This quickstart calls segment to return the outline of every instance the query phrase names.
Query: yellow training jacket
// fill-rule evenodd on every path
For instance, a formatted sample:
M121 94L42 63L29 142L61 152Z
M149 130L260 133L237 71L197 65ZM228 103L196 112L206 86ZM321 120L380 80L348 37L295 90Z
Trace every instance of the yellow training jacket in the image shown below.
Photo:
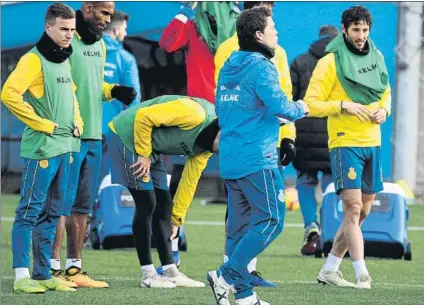
M191 99L182 97L174 100L141 108L137 111L134 123L134 143L137 154L144 157L149 157L153 150L151 138L153 128L168 127L178 127L183 130L190 130L203 123L206 118L206 113L200 104ZM181 180L178 186L174 199L174 204L171 219L175 225L180 226L184 223L185 217L194 197L196 189L202 173L206 167L209 159L213 154L206 151L189 157L184 167ZM112 131L116 132L112 121L109 125Z
M54 122L39 116L28 102L24 101L23 96L27 90L33 96L38 99L44 96L44 81L41 62L40 58L34 53L26 53L19 61L15 70L11 73L3 87L1 94L1 100L10 111L20 120L29 127L34 130L50 134L52 134L54 130ZM75 95L76 87L73 83L74 99L74 117L75 123L81 135L83 132L83 120L80 114L78 102Z
M285 50L281 47L277 46L275 53L275 57L270 60L275 64L280 78L280 86L282 90L291 101L293 97L292 94L292 86L288 62L287 57ZM220 71L227 59L231 56L232 52L239 50L238 38L236 32L233 36L221 44L217 51L214 59L215 65L215 83L217 84ZM279 138L277 147L280 147L281 139L286 138L295 139L296 135L295 127L294 123L293 123L280 127Z
M307 104L310 110L309 116L314 117L328 117L329 148L344 147L369 147L381 145L381 134L380 125L369 121L361 122L356 116L345 113L341 113L341 100L345 103L352 102L343 88L337 76L334 54L330 53L319 60L311 78L304 100ZM381 108L386 109L388 116L391 111L391 90L389 85L379 101L366 106L374 112Z

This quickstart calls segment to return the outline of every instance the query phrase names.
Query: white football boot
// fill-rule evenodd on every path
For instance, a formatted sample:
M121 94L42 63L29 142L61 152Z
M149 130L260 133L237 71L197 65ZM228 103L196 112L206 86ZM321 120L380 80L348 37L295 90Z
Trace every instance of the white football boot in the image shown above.
M163 277L168 280L172 282L178 287L182 287L199 288L205 287L205 283L191 279L183 273L179 271L177 267L175 266L165 270L164 269Z
M338 270L336 271L324 271L322 267L317 277L318 283L327 284L333 286L350 288L354 288L355 284L345 280L343 277L342 272Z
M157 273L152 274L146 277L142 277L141 282L141 287L154 288L177 288L176 284L170 281Z
M216 270L214 270L207 273L207 279L212 290L213 291L216 302L217 305L230 305L229 298L230 293L231 291L235 291L233 287L227 283L226 282L222 277L222 276L218 278Z
M355 288L360 289L371 289L371 285L372 281L371 277L368 275L362 275L357 278L357 282L355 286Z

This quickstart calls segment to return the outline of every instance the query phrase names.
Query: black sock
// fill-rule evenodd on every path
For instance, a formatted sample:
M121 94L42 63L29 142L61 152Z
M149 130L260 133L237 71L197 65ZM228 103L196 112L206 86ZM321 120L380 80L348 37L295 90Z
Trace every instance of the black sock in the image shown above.
M155 208L156 203L156 199L154 191L144 191L128 188L134 200L136 207L133 220L132 227L136 248L139 260L141 266L147 265L151 265L153 263L151 253L151 234L152 218Z
M161 190L155 188L155 192L157 205L153 215L152 222L152 229L153 233L156 243L157 249L162 266L172 264L174 263L172 255L172 243L169 238L171 234L171 216L173 205L173 203L170 192L167 190Z
M184 165L174 164L173 166L172 173L169 190L170 190L171 198L173 199L176 193L179 183L181 179L184 167Z

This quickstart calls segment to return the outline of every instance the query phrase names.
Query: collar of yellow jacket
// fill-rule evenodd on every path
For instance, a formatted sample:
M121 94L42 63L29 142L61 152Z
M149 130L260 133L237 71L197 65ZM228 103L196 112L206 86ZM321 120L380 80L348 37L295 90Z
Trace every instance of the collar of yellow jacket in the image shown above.
M75 36L80 40L81 40L81 36L76 30L75 32Z
M237 50L239 49L238 41L238 37L236 31L226 42L228 41L231 45L236 46Z

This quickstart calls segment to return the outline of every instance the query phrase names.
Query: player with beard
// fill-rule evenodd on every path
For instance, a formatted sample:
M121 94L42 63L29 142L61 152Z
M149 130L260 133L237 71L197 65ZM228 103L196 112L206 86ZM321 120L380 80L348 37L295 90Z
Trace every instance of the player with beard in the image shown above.
M371 13L362 6L354 6L343 12L341 23L342 32L330 42L326 49L327 55L319 60L314 71L305 96L305 101L310 108L310 115L317 117L328 117L329 145L333 179L336 191L340 196L343 203L344 219L334 239L333 246L325 264L318 274L318 282L341 287L353 287L361 289L371 289L371 280L364 258L364 242L360 226L369 213L376 193L383 190L383 179L380 148L381 144L381 124L385 122L391 110L391 92L388 79L388 74L383 56L369 36L372 23ZM346 281L339 269L342 259L348 250L355 270L356 284Z

